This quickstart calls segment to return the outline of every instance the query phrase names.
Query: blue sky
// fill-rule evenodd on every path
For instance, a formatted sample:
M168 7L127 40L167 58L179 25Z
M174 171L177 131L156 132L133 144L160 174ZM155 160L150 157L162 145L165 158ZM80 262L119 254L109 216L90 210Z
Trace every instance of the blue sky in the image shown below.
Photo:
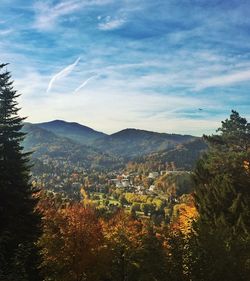
M236 0L116 0L49 0L45 1L27 0L0 0L0 62L10 62L8 69L12 72L16 88L21 93L20 102L22 115L28 116L28 122L39 122L58 119L78 122L104 132L111 133L124 128L138 128L163 132L187 133L197 135L214 132L220 125L220 121L228 117L232 109L236 109L242 116L250 118L250 1Z

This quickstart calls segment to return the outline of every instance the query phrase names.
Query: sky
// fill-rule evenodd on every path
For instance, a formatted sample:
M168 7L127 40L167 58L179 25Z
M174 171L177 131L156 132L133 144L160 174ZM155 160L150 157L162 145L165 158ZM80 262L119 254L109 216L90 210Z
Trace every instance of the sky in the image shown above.
M250 114L250 0L86 0L0 0L0 62L9 63L7 68L11 72L15 88L22 95L19 99L22 116L28 116L27 121L35 123L57 119L78 122L94 129L108 133L113 133L125 128L137 128L161 132L199 135L214 133L224 119L228 118L232 109L236 110L249 120Z

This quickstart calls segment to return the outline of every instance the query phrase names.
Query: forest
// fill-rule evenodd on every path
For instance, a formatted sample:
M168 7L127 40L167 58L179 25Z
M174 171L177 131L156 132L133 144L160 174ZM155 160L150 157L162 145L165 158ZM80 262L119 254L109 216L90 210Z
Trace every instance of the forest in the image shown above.
M23 144L26 134L22 129L26 118L19 116L18 93L14 88L10 73L5 70L5 64L0 64L0 83L0 280L7 281L161 281L249 281L250 271L250 123L236 111L232 110L230 116L223 121L215 134L202 136L207 149L202 153L188 176L192 180L186 180L187 174L175 177L180 187L184 179L185 184L193 185L182 192L175 190L175 194L168 188L174 176L161 175L153 182L158 191L162 191L165 197L159 198L159 194L153 195L135 194L127 191L117 195L119 204L106 204L106 208L95 201L101 201L90 192L91 177L84 179L85 185L79 188L82 195L77 201L54 191L50 192L43 186L34 183L31 173L31 153L24 151ZM135 163L129 163L123 172L136 173L142 171L136 179L149 187L153 185L145 175L151 170L156 155L154 154ZM173 162L181 162L182 153L187 160L190 154L185 152L185 147L181 146ZM108 193L114 199L116 192L115 188ZM163 214L161 220L156 219L158 214ZM157 151L157 157L161 155L161 151ZM129 210L123 207L129 204Z

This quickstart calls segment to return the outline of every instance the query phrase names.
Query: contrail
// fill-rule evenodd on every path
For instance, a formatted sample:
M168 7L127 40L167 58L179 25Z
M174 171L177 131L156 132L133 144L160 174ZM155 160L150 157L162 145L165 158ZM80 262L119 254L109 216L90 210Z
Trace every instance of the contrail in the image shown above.
M66 67L58 73L53 76L50 81L48 85L47 92L48 93L51 89L55 81L60 79L66 76L72 72L75 67L79 62L80 60L80 56L74 63L69 65L69 66Z
M74 93L78 92L79 90L86 86L89 81L97 77L98 77L98 75L94 75L92 76L86 80L78 87L74 90Z

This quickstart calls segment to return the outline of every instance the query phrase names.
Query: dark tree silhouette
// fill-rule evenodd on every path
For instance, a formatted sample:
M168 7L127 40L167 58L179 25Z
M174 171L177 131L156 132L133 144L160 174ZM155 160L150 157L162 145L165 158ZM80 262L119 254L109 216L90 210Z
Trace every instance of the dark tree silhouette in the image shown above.
M235 111L232 111L230 118L222 122L222 126L218 130L219 134L210 136L204 136L209 146L209 150L198 163L195 172L195 190L196 206L199 214L199 218L196 224L194 244L192 245L194 254L193 265L195 276L192 280L210 280L238 280L245 281L249 280L250 272L249 259L250 261L250 154L250 124Z
M39 215L35 212L36 200L34 197L34 191L30 183L29 158L29 153L24 153L21 143L24 138L25 134L21 131L24 118L21 118L18 114L19 110L17 101L16 100L19 96L13 88L13 84L10 74L6 69L6 64L0 64L0 280L39 280L35 265L37 258L35 244L39 231Z

